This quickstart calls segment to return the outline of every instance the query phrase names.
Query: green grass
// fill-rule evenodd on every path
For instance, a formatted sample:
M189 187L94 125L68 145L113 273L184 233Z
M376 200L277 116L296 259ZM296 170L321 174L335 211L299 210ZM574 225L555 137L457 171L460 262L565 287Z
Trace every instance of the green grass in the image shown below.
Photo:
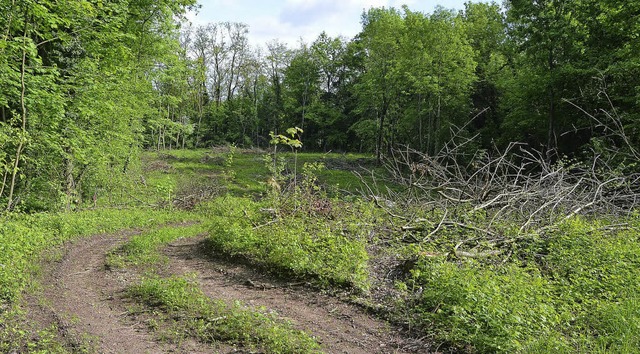
M200 223L189 225L174 225L163 227L145 232L134 236L128 241L107 255L107 266L114 268L123 268L133 266L153 266L159 263L166 263L166 258L159 252L161 247L177 239L195 237L202 234L206 231L206 227Z
M428 337L447 350L486 353L636 353L640 347L640 217L619 220L572 218L551 233L515 240L499 258L469 259L454 257L450 251L459 241L478 238L477 232L455 227L444 228L424 242L414 242L429 233L407 235L382 210L351 195L363 187L361 181L350 171L356 164L376 169L371 156L304 153L297 154L298 173L302 174L304 163L322 162L327 168L314 170L321 188L299 185L300 189L277 195L268 193L269 170L264 166L264 153L242 150L210 149L206 150L181 150L143 154L144 179L133 179L126 188L99 196L98 205L153 205L167 209L158 210L145 208L87 210L64 214L9 215L0 220L0 353L17 347L36 352L64 352L50 335L56 331L42 328L35 333L7 324L20 315L15 306L22 292L33 282L39 260L68 240L95 234L139 227L149 229L108 256L111 266L143 266L152 272L164 261L158 250L170 241L207 232L212 250L223 255L239 257L279 275L314 281L325 287L349 287L365 294L370 285L368 246L382 247L389 258L415 260L405 277L396 283L405 296L386 304L391 317L410 326L420 337ZM204 296L190 279L161 279L155 276L131 288L130 296L161 314L157 321L167 321L205 342L227 340L258 350L276 352L319 351L313 341L270 315L238 305L229 307ZM205 193L214 198L189 212L176 210L172 199ZM435 227L441 220L442 210L416 210L414 217L425 219L424 226ZM491 227L506 239L517 234L518 227L506 219ZM463 222L481 226L488 216L468 213L461 207L455 211ZM285 182L293 168L293 153L281 153L287 159ZM606 227L613 223L626 223L629 227L613 232ZM398 187L382 180L379 190ZM165 226L185 222L194 223L181 227ZM251 333L249 327L261 328Z
M227 148L217 148L215 149L185 150L173 150L160 153L154 152L148 152L143 155L145 161L156 161L160 159L169 164L177 174L195 174L209 173L226 182L226 188L236 196L259 195L264 195L267 189L264 184L270 177L268 169L264 166L264 156L268 153L252 150L246 150L238 149L232 152ZM364 154L312 153L298 153L296 158L294 154L280 149L278 155L284 157L286 162L286 173L291 179L293 174L295 160L298 173L302 172L304 164L314 162L324 162L327 168L317 174L319 182L333 191L338 191L359 194L365 186L352 171L357 170L362 173L367 183L372 184L372 179L370 175L360 168L372 169L383 175L382 169L375 166L375 160L372 156ZM381 189L390 188L397 188L397 186L386 181L379 181ZM160 181L162 176L162 172L152 174Z
M15 348L29 348L29 352L63 352L62 347L51 339L50 330L36 329L37 335L32 337L29 329L21 328L17 325L22 322L23 315L17 305L23 292L32 284L37 281L38 266L42 257L50 257L52 253L66 241L101 233L115 232L119 230L146 227L153 227L158 225L198 220L198 216L192 213L170 210L131 209L124 210L114 209L99 209L57 214L41 213L32 215L16 214L5 217L0 221L0 352L8 352Z
M0 225L0 302L7 304L14 301L32 278L32 272L36 270L38 260L43 252L53 249L68 240L100 233L114 232L119 230L195 220L199 220L196 215L184 212L165 210L131 209L126 210L104 209L99 209L71 213L51 214L43 213L31 215L13 215L9 217L4 217Z
M210 299L194 284L185 279L179 278L162 279L158 278L151 278L129 288L128 295L140 303L149 307L158 309L168 315L158 319L167 326L170 318L178 318L183 319L177 324L182 330L181 335L194 337L205 343L213 343L220 341L239 345L252 351L258 349L262 352L271 353L320 353L320 348L318 344L313 338L301 331L295 329L288 323L279 319L274 315L247 308L236 302L232 305L228 305L221 301Z
M405 311L411 314L413 325L447 345L458 349L471 348L476 352L522 353L634 353L640 349L640 242L638 236L639 219L628 219L629 229L611 232L606 230L604 220L588 220L576 217L564 223L559 229L544 237L532 241L522 249L513 249L519 257L513 257L505 263L488 260L460 259L448 257L419 257L406 288L423 288L420 297L405 304Z

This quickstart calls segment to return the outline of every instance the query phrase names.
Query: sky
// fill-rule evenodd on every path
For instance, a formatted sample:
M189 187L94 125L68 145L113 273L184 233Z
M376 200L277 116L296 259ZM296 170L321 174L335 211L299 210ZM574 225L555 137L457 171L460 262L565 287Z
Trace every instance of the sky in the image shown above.
M199 0L201 7L197 14L189 13L187 17L195 25L216 22L241 22L249 25L249 40L252 45L262 45L276 38L292 47L297 47L301 39L306 43L312 43L323 30L333 37L341 35L350 38L356 35L361 29L360 18L363 11L372 7L394 7L399 9L406 4L412 10L431 14L438 4L448 9L463 9L465 0L261 0Z

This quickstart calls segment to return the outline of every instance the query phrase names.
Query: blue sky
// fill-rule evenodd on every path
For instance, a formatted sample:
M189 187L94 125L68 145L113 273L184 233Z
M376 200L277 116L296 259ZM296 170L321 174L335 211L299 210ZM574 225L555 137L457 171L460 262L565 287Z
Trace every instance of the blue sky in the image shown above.
M349 38L357 34L361 28L360 23L360 16L363 10L373 7L383 6L400 8L404 4L408 5L411 10L431 13L437 5L452 9L463 9L465 0L313 0L266 0L260 1L238 0L199 0L201 7L198 14L189 14L188 18L195 24L202 24L225 21L236 22L242 22L250 26L250 41L252 45L260 45L277 38L293 47L298 45L300 39L310 44L324 29L330 36L344 35Z

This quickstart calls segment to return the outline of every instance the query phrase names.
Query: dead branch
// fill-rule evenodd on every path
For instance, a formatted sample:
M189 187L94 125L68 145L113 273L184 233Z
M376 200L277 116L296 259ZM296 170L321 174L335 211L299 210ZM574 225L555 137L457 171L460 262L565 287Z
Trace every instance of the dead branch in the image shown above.
M459 241L453 251L457 257L484 258L504 254L508 257L513 253L509 244L551 235L563 222L576 216L607 215L615 217L627 215L634 210L640 201L640 174L624 174L620 172L614 156L603 156L594 152L590 158L579 161L562 159L551 163L544 152L521 143L510 143L506 148L472 151L468 148L475 137L463 137L463 128L451 127L452 138L436 154L427 154L405 146L393 150L384 164L387 173L394 182L404 187L400 192L390 192L383 198L358 174L370 198L393 219L402 220L401 231L427 234L424 236L411 235L414 242L426 242L447 228L465 229L478 235L478 240L501 249L480 252L460 249L471 246L470 240ZM620 118L614 110L603 115L610 121L605 121L582 110L609 133L618 137L625 144L630 145ZM441 210L443 215L437 219L424 217L426 210ZM640 161L640 153L631 146L627 146L630 156Z

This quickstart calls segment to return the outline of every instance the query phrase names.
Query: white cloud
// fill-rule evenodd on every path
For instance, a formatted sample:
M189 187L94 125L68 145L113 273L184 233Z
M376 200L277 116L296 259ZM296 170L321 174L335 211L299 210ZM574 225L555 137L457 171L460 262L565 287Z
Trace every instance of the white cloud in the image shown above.
M432 11L438 3L448 8L463 8L464 0L323 0L264 0L259 2L246 0L199 0L202 5L199 15L189 14L188 18L195 24L226 21L247 23L250 29L249 35L251 43L255 45L262 44L277 38L292 47L296 47L301 36L308 43L312 42L323 30L331 36L343 35L349 38L355 36L361 28L360 19L362 12L372 7L394 7L398 8L406 3L412 10L427 12Z

